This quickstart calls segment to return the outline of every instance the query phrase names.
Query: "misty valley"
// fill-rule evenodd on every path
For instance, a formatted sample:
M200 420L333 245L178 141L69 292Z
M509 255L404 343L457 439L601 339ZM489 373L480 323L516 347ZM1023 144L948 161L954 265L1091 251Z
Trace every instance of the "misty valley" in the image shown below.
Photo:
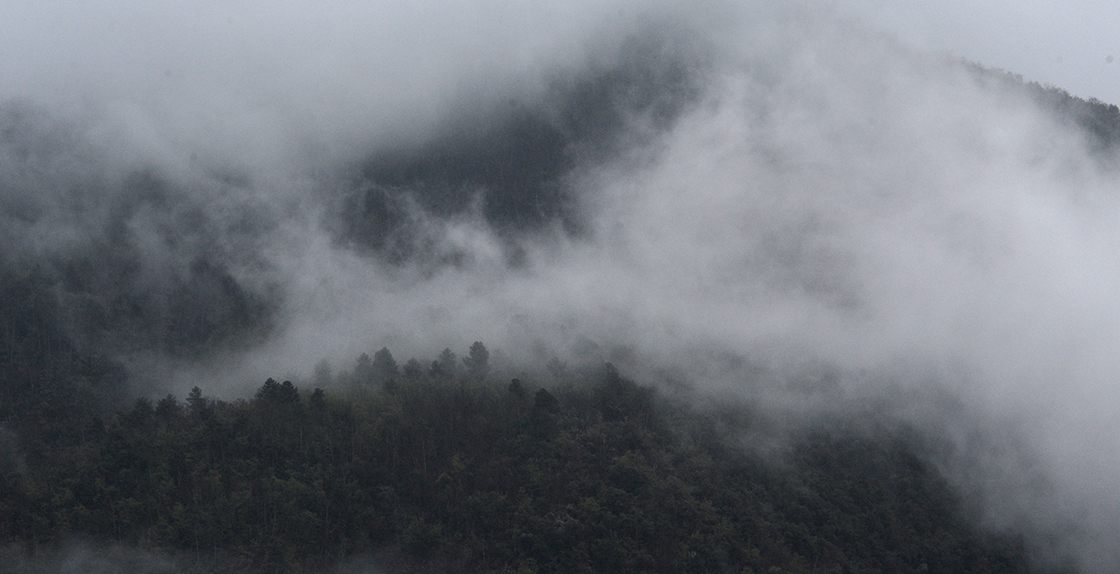
M1098 574L1120 571L1120 404L1114 385L1120 366L1120 107L956 56L924 53L829 6L813 2L773 5L717 0L692 7L665 2L490 7L332 4L319 8L209 5L115 20L86 45L79 41L93 15L57 17L79 39L9 66L0 34L0 572L521 573L987 573Z

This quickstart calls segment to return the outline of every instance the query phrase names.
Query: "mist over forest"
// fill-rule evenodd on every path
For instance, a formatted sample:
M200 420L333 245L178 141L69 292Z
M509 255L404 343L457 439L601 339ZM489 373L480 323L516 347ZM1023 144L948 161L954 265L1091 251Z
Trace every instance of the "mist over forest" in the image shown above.
M919 51L837 9L804 2L780 8L713 1L686 8L669 3L550 6L294 6L260 16L250 4L143 11L124 5L120 22L79 7L0 46L0 454L4 555L21 571L223 569L252 571L818 571L1114 572L1120 564L1120 398L1113 383L1120 364L1120 260L1120 107L978 63ZM898 535L872 548L857 541Z

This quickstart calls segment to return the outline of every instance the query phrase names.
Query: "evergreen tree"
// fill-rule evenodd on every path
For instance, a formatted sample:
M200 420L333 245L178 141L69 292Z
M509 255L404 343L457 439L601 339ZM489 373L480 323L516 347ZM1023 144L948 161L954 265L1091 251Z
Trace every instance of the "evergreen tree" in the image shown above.
M457 356L450 348L445 348L441 353L436 361L433 361L429 374L435 378L455 377L458 371Z
M371 359L368 354L362 353L357 360L354 370L353 377L355 383L362 384L368 384L372 383L374 375L374 370Z
M197 386L196 386L191 389L186 400L189 406L189 411L192 416L197 417L201 417L205 415L207 411L208 401L203 397L201 389Z
M156 418L165 424L173 422L182 416L182 407L178 402L174 395L169 394L157 403L155 410Z
M419 361L415 358L410 358L403 368L402 373L403 377L407 379L416 380L423 376L423 368Z
M384 347L375 353L372 362L372 368L374 375L380 382L384 383L394 379L399 376L399 371L398 366L387 347Z
M476 341L470 348L468 357L464 357L463 362L467 369L468 377L484 378L490 369L488 362L489 358L489 353L485 346L482 342Z
M516 396L519 399L525 399L525 391L524 387L521 382L519 378L513 378L507 388L509 394Z

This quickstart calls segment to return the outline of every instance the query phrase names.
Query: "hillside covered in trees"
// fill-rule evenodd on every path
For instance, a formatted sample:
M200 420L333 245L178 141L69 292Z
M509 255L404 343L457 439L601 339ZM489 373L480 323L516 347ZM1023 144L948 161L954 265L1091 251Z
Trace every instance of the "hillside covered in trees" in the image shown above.
M1113 571L1118 497L1095 443L1115 440L1111 405L1117 330L1114 207L1120 108L972 64L914 57L832 28L793 29L761 19L741 34L771 48L729 58L690 31L646 23L620 33L618 45L538 77L482 80L487 97L422 113L380 101L384 126L340 105L337 125L282 108L229 122L228 103L175 123L141 108L116 118L74 116L31 99L0 105L0 572L619 572L840 573ZM776 349L809 363L849 360L845 368L917 387L961 389L997 422L1025 412L1039 430L1025 450L1051 457L1036 467L991 461L1005 472L1037 471L1062 495L1004 519L1079 525L1039 548L1036 532L991 529L981 499L1005 486L987 475L971 477L979 496L941 464L938 431L842 396L826 396L838 408L803 416L764 404L751 385L750 357ZM483 343L399 364L387 347L360 355L341 373L313 360L346 353L330 346L464 341L505 333L498 345L518 358L577 357L585 340L637 350L625 362L604 355L568 371L562 364L498 366ZM741 385L720 399L636 375L676 367L682 380ZM710 356L734 358L714 382L698 372ZM401 101L416 102L415 85L404 80ZM94 569L75 547L111 563ZM330 135L351 124L358 143Z
M224 401L195 388L186 398L136 399L133 406L105 418L92 416L78 433L45 438L17 465L10 462L0 478L0 533L12 562L29 570L75 540L122 543L171 557L163 567L199 571L315 572L364 561L390 571L415 572L984 572L1031 572L1027 550L1018 534L986 532L975 525L961 498L924 456L928 440L912 428L869 411L853 418L836 417L787 429L747 403L700 409L622 377L613 366L540 380L489 378L486 346L477 342L460 365L449 349L427 369L410 360L402 374L387 349L361 359L329 389L308 389L268 379L249 400Z
M1036 103L1043 111L1052 115L1058 122L1074 128L1083 135L1088 147L1103 165L1112 169L1117 168L1117 150L1120 145L1120 106L1091 97L1087 99L1076 96L1059 87L1026 80L1022 75L1000 70L987 68L971 62L963 62L964 66L970 70L979 84L989 86L998 84L1001 88L1024 94Z

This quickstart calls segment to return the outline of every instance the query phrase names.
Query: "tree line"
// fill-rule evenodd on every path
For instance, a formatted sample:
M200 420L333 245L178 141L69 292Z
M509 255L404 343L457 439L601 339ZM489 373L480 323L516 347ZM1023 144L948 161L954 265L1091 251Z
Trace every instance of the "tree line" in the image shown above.
M320 364L315 377L335 378L333 386L302 389L289 381L266 380L251 398L226 401L194 388L187 397L140 398L107 419L91 417L77 440L63 441L24 467L0 473L0 539L29 553L43 552L75 536L121 541L178 555L185 568L218 560L231 572L317 572L374 552L391 570L469 572L1032 572L1021 537L982 531L967 518L959 496L922 456L921 434L890 421L822 421L783 438L785 449L765 456L746 439L763 428L766 414L745 403L701 410L627 379L611 366L542 384L529 378L500 379L492 375L485 346L477 342L461 360L449 349L425 369L414 359L399 369L387 348L356 361L353 369L333 377Z

